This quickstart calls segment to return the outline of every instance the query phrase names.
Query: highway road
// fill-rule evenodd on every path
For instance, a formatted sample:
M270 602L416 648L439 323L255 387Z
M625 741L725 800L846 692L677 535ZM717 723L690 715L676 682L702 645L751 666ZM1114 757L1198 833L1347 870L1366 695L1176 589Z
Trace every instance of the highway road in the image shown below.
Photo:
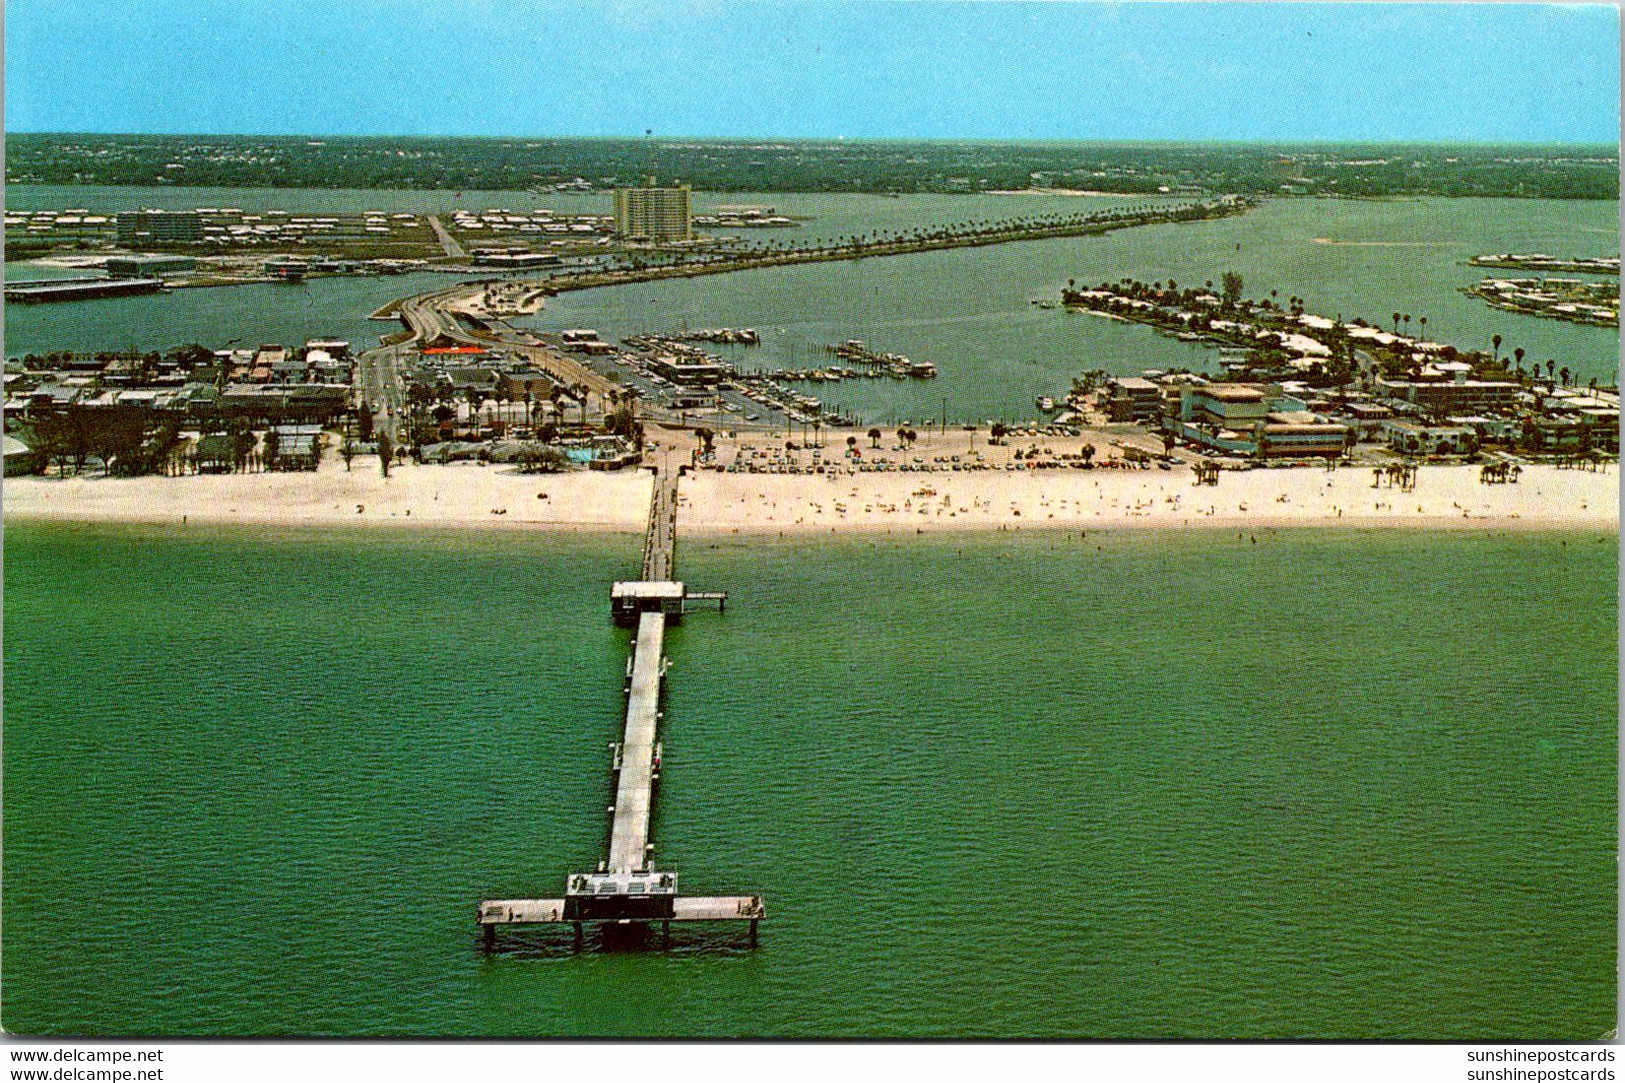
M431 215L427 219L448 257L459 260L467 259L467 252L463 247L444 226L438 217Z
M465 285L409 297L400 302L399 315L413 334L407 345L418 347L438 342L500 349L519 356L568 387L585 386L590 397L597 397L600 410L607 404L609 395L621 391L621 386L581 362L537 341L528 334L493 320L491 331L468 328L450 311L450 306L479 294L485 287Z

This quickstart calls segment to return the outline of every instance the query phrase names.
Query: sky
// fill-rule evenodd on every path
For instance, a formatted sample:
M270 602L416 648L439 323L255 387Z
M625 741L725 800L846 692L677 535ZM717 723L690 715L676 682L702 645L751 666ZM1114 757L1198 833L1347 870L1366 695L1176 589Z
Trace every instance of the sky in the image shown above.
M616 2L593 4L485 0L7 0L4 121L10 131L385 135L625 135L843 138L1586 142L1617 143L1619 130L1619 14L1613 5L1288 3Z

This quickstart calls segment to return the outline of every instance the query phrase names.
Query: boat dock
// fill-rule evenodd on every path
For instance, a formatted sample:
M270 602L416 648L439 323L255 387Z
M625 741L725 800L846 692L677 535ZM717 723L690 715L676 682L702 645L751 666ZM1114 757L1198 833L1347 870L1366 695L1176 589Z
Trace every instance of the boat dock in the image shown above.
M835 345L825 346L826 351L847 362L875 367L882 372L895 378L920 379L934 378L937 374L934 364L928 361L916 362L903 355L877 351L866 346L863 341L854 339Z
M659 921L668 940L671 922L749 921L750 944L756 945L758 922L766 915L760 895L679 896L676 872L653 868L650 823L661 770L661 699L668 663L663 650L667 622L679 622L689 604L715 602L720 612L725 604L726 592L691 592L674 578L677 501L677 476L656 478L644 548L642 580L615 583L611 590L612 614L617 624L635 626L626 682L627 704L621 740L612 747L615 790L607 857L594 871L569 874L563 898L492 899L480 903L477 916L487 950L494 950L500 926L572 924L578 949L583 943L585 923L646 927Z

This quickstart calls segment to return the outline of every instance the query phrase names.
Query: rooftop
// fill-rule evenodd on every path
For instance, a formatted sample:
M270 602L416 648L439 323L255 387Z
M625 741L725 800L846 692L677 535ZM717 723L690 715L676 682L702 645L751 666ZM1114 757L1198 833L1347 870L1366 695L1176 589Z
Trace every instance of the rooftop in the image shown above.
M633 598L679 599L685 596L684 583L672 581L616 581L612 587L612 599Z
M1257 388L1240 385L1209 385L1201 388L1194 388L1192 393L1205 396L1222 402L1263 402L1265 394Z

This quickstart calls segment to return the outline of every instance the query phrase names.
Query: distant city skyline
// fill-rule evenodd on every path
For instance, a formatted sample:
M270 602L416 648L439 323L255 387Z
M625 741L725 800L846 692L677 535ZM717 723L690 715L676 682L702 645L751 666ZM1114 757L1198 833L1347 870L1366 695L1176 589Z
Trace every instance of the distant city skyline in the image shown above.
M615 136L819 139L1617 143L1619 130L1619 15L1612 5L1192 3L683 3L656 6L381 0L358 11L311 0L261 2L11 0L6 9L6 125L12 131L278 135Z

